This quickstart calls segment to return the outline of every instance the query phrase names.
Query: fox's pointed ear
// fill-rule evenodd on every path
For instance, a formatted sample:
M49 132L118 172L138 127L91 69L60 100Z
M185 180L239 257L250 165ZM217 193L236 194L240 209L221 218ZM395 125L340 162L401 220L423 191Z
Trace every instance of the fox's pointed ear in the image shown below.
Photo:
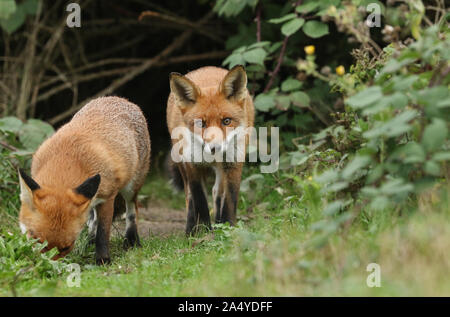
M200 91L196 84L184 76L178 73L170 73L170 84L171 92L173 92L176 97L181 104L181 105L186 106L194 104L200 94Z
M33 201L33 191L40 189L40 186L29 176L21 169L19 169L19 179L21 192L20 195L21 202L27 204L32 207Z
M76 188L75 191L78 194L82 195L86 198L88 199L92 199L96 194L98 190L100 183L101 179L100 174L96 174L95 176L89 178Z
M226 98L231 99L233 98L237 100L241 100L245 97L247 89L247 75L243 66L241 65L237 65L232 68L224 78L221 83L220 90L224 94Z

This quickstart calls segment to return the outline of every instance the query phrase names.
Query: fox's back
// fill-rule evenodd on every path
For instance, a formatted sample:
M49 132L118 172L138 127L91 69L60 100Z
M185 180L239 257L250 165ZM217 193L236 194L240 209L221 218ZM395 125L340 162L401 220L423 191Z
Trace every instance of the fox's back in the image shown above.
M103 184L107 185L108 181L119 187L125 185L120 182L130 179L149 164L150 148L150 142L146 120L140 108L127 100L117 97L101 97L90 102L74 115L71 121L62 127L51 137L42 144L33 157L32 174L36 179L49 185L73 186L72 182L77 182L78 169L94 174L101 171ZM55 175L64 175L63 180Z
M107 143L117 149L128 153L130 146L130 142L135 144L137 150L143 152L138 156L143 156L149 139L146 119L138 106L122 98L116 97L102 97L92 101L82 108L79 112L75 114L72 120L68 125L67 128L78 133L83 130L93 141L100 140Z

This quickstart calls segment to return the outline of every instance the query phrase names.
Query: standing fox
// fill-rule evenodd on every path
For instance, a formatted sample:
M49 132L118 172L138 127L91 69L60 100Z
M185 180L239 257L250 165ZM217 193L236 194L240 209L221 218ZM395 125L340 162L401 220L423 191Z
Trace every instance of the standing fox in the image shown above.
M254 108L252 99L247 89L247 76L243 66L236 66L230 71L215 67L202 67L183 76L174 72L170 76L170 84L171 92L168 99L167 112L167 119L169 132L172 136L173 147L181 140L174 135L175 129L180 128L187 130L190 136L204 148L206 152L213 155L220 154L226 154L227 150L231 150L230 141L233 137L233 132L240 128L254 127ZM236 210L240 186L243 162L216 161L209 163L204 161L200 162L185 160L176 163L172 162L170 166L175 177L182 177L186 198L187 219L186 234L195 233L202 225L210 230L211 224L208 205L204 189L205 177L210 173L211 167L215 172L215 184L212 191L216 223L230 222L233 226L236 222ZM182 147L181 152L188 149Z
M124 99L116 97L101 97L90 102L74 115L73 119L42 144L33 156L31 171L31 178L20 169L21 207L19 219L21 229L30 236L48 242L47 250L56 247L59 251L58 258L64 256L70 252L91 211L88 224L91 237L95 235L96 253L96 263L101 264L110 262L109 241L116 197L120 194L125 202L126 212L125 246L139 245L139 240L136 222L137 207L136 202L137 194L143 184L149 168L150 156L150 141L146 119L138 106Z

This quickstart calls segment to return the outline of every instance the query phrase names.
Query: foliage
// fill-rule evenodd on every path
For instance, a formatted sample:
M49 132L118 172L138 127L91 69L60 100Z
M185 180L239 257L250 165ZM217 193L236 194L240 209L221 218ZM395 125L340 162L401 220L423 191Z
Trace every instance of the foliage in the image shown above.
M296 1L256 0L216 0L213 9L229 27L229 37L224 47L232 52L223 61L224 67L245 64L249 79L249 89L254 96L258 124L281 127L282 142L280 170L272 174L256 174L257 168L247 167L241 186L237 226L215 225L213 233L187 238L183 234L142 239L143 248L123 252L121 238L111 239L112 265L107 267L93 266L94 247L88 244L86 231L82 234L74 251L66 259L82 266L82 288L69 288L60 280L58 265L38 252L42 246L22 236L5 232L0 235L0 266L1 294L10 294L10 288L18 294L73 295L241 296L270 295L448 295L449 202L448 167L450 148L448 139L450 94L448 10L439 2L430 8L426 1L389 1L384 5L377 1L352 0ZM0 210L16 217L19 202L16 169L28 165L30 154L54 130L43 122L31 119L25 123L13 117L0 118ZM175 193L159 175L146 184L142 191L152 202L170 202L172 208L183 209L184 193ZM366 286L366 264L379 262L383 269L383 287L378 289ZM365 24L368 2L381 4L384 28L369 29ZM73 86L69 79L61 88L47 88L43 96ZM31 90L25 106L32 105L33 94ZM43 79L51 72L45 69L41 74ZM26 108L25 114L34 114L33 109ZM64 56L49 52L43 56Z
M448 14L437 12L434 17L435 24L431 23L419 6L391 5L380 5L388 23L381 32L384 41L390 43L383 49L372 37L374 33L365 24L365 1L320 1L290 2L280 7L269 1L260 1L255 10L256 20L269 14L261 8L278 8L277 16L261 22L261 26L276 27L282 35L273 40L266 28L262 34L269 34L269 38L254 36L255 44L247 41L244 46L237 47L225 61L223 65L246 64L250 77L252 91L259 92L254 99L260 121L281 127L282 143L290 152L282 154L280 167L285 171L283 176L294 180L310 177L323 200L321 204L324 214L332 216L327 221L322 220L314 226L325 237L335 233L343 224L348 223L368 204L372 210L398 209L405 205L416 206L421 193L433 186L446 186L448 179L449 143L448 139L449 67L449 49ZM354 63L346 74L344 66L333 60L331 65L320 67L320 53L311 42L315 37L327 36L330 21L335 23L338 31L346 35L349 42L361 44L359 48L353 50ZM250 184L264 183L264 178L253 175L243 181L241 189L251 195ZM300 55L301 51L291 48L291 36L297 47L304 42L304 57ZM334 106L321 108L319 104L327 104L326 99L333 100ZM409 24L398 18L399 15L412 18ZM275 65L273 73L266 69L270 64ZM424 29L424 20L430 26ZM296 121L296 115L303 119Z
M31 119L24 123L20 120L14 117L5 117L0 119L0 210L12 216L17 216L19 207L18 180L17 170L21 167L25 168L29 167L31 155L43 141L51 135L54 131L53 127L43 121L35 119ZM0 223L6 220L3 218Z
M67 261L78 263L81 268L81 287L68 287L63 276L57 275L50 278L35 278L16 284L16 291L19 296L258 296L438 296L449 294L448 260L447 251L450 246L450 214L448 189L440 194L438 204L426 203L420 211L402 206L402 218L388 210L376 211L365 208L357 215L351 226L323 229L319 228L327 218L340 218L343 223L348 223L338 214L326 214L322 209L324 202L317 182L291 173L264 174L264 187L251 198L246 191L240 196L238 225L234 227L224 224L216 225L213 232L203 236L186 238L183 233L164 236L153 235L141 240L142 247L123 252L123 239L115 237L111 240L112 264L106 267L93 265L94 246L90 245L89 252L76 250L68 255ZM366 283L368 263L380 263L382 270L382 288L369 288ZM322 230L336 231L325 244L321 237ZM10 288L5 285L0 290L2 296L11 294Z
M16 284L27 280L36 279L46 279L58 276L64 270L65 266L64 262L51 260L58 252L55 248L45 253L40 253L46 246L46 242L43 244L39 243L38 240L29 239L24 235L7 231L0 232L0 285L4 286L9 285L14 293Z
M355 88L360 90L345 101L348 106L347 112L336 125L331 126L314 137L314 143L309 146L309 151L291 153L293 162L297 165L303 164L314 155L318 148L326 148L325 140L332 138L338 152L333 155L338 164L329 164L331 168L325 172L316 180L327 185L323 190L338 195L343 192L360 193L357 197L370 202L373 209L384 209L405 200L412 193L416 194L444 179L448 180L447 164L450 159L448 132L449 115L447 110L450 100L448 68L450 41L448 34L438 33L438 27L434 26L426 30L418 41L387 58L384 66L380 68L369 87L363 84ZM347 76L342 81L355 82L354 77L361 77L356 72ZM344 157L349 163L342 164ZM389 52L389 47L384 50ZM333 150L327 149L328 153Z
M24 24L26 19L27 15L35 15L38 10L39 10L40 2L39 0L27 0L20 2L20 3L14 0L2 0L0 3L0 27L4 29L7 33L13 33Z

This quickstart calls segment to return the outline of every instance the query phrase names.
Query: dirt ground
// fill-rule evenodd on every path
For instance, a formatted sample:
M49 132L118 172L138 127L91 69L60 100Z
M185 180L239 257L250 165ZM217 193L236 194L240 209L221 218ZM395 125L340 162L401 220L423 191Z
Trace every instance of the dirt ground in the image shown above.
M162 203L155 202L153 203L149 203L146 208L142 207L139 208L138 221L138 230L140 238L145 238L150 235L163 236L167 236L176 233L184 233L186 222L186 217L185 210L178 210L162 205ZM125 224L125 219L121 219L115 222L114 227L118 230L114 233L123 235Z

